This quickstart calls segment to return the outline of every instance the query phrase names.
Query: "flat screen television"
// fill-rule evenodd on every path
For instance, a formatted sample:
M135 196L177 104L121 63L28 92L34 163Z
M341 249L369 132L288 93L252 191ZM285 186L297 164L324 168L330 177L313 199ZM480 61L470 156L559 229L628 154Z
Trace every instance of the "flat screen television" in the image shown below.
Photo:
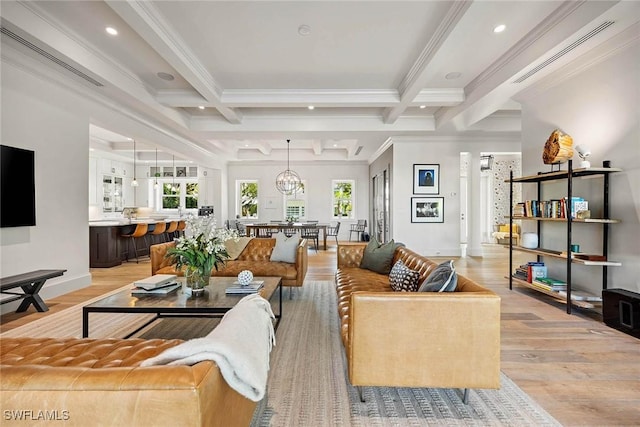
M0 145L0 227L11 227L36 226L35 179L35 155L34 151L2 145Z

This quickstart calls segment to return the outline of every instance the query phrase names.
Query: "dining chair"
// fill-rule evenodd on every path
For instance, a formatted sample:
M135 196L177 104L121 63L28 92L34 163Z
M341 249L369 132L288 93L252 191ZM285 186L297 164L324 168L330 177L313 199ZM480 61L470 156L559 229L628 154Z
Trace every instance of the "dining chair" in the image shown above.
M316 253L318 252L319 240L319 229L315 223L305 223L300 230L301 232L301 238L303 238L314 241L314 246Z
M338 237L340 226L340 222L338 221L335 226L331 226L327 227L326 234L327 238L331 236L335 237L336 243L337 245L338 241Z
M235 226L239 237L244 237L247 235L246 226L240 222L236 220L235 222Z
M360 241L361 234L365 231L367 224L366 218L362 220L357 220L357 224L352 224L350 230L350 234L349 241L351 241L352 234L356 232L357 241Z

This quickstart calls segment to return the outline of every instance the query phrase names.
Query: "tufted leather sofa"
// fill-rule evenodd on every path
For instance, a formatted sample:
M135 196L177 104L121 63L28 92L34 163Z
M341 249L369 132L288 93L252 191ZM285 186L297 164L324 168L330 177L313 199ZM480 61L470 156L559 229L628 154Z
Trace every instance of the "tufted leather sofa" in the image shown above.
M353 386L429 387L438 388L499 388L500 356L500 299L498 295L459 274L456 292L394 292L390 286L388 276L359 268L366 243L340 243L337 250L336 286L338 302L338 313L341 323L341 335L347 357L349 379ZM420 281L424 280L438 264L404 247L395 249L393 264L400 258L410 268L420 272Z
M296 264L281 262L271 262L270 257L275 245L275 239L267 238L255 238L250 240L245 248L236 260L227 260L218 272L214 268L211 276L223 276L230 277L237 276L242 270L250 270L255 276L282 277L282 286L303 286L308 266L307 239L301 239L296 250ZM150 246L150 253L152 274L172 274L183 275L183 271L177 271L169 258L165 258L168 248L175 246L174 241Z
M256 404L229 387L214 362L206 361L190 366L168 366L138 367L142 361L180 343L180 340L142 339L99 339L1 338L0 343L0 403L3 426L17 425L114 426L246 426L250 424Z

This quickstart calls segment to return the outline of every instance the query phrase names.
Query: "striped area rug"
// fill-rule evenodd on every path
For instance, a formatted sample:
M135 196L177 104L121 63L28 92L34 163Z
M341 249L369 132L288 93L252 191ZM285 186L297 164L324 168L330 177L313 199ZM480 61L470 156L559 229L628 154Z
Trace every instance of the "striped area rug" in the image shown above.
M401 426L557 426L561 425L506 376L501 373L501 390L470 390L470 405L462 404L459 390L370 387L364 387L365 402L361 403L354 388L347 381L345 357L340 338L334 285L330 282L311 281L295 291L293 299L283 301L283 318L277 332L277 343L272 353L267 395L258 405L251 427L282 426ZM82 304L1 334L0 337L81 337ZM137 334L146 338L180 338L187 339L205 335L216 325L216 319L165 319ZM122 337L147 320L148 315L130 315L102 313L91 315L90 337Z

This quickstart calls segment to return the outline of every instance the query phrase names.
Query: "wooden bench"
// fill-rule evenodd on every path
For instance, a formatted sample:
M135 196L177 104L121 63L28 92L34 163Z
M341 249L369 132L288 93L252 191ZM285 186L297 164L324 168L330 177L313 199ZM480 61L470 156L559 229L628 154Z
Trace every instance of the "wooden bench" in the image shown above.
M39 295L39 292L42 288L45 282L50 278L61 276L68 270L38 270L4 278L0 278L0 293L14 295L13 297L2 300L0 304L4 304L21 299L23 300L16 312L25 312L32 303L38 312L43 312L48 311L48 307ZM18 287L22 288L22 293L8 291Z

